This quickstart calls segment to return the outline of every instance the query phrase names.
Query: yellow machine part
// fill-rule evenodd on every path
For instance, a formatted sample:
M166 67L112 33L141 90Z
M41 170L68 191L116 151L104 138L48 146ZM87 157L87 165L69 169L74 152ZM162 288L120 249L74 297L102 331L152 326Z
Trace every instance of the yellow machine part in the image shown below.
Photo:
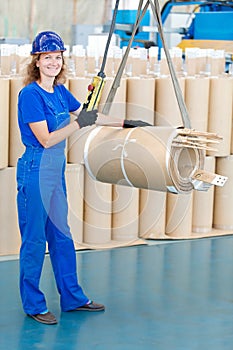
M84 108L86 108L88 112L94 109L97 109L101 96L101 93L105 83L103 78L99 76L94 76L92 82L88 87L88 93L87 98L84 104Z
M206 40L184 39L177 45L180 49L181 48L184 52L186 48L191 48L210 49L221 50L225 50L225 52L230 54L233 55L233 41L217 40Z

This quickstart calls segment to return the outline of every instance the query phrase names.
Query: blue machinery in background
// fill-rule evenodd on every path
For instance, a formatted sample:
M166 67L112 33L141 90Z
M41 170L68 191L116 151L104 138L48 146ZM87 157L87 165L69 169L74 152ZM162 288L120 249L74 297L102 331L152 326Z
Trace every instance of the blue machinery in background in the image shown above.
M176 14L172 12L175 7L193 5L193 11L189 14L191 22L188 27L174 28L164 28L164 33L177 33L181 35L181 48L190 47L194 46L194 42L202 42L202 45L207 48L224 48L225 43L232 62L233 50L233 1L215 1L217 0L209 1L205 0L199 1L189 1L171 0L166 2L161 11L162 22L164 25L170 14ZM132 47L144 47L157 46L161 48L162 44L156 27L152 27L150 23L150 11L147 11L141 22L133 42ZM126 46L127 45L132 33L132 29L135 21L137 10L119 10L117 15L116 22L115 33L118 34L121 40L121 47ZM154 41L151 41L150 37L150 33L156 33ZM216 46L216 41L219 44Z
M213 40L233 40L233 1L176 1L168 1L164 6L161 12L162 23L164 23L172 11L173 6L195 5L193 13L193 19L190 26L188 28L184 28L183 35L184 33L183 39L190 39Z

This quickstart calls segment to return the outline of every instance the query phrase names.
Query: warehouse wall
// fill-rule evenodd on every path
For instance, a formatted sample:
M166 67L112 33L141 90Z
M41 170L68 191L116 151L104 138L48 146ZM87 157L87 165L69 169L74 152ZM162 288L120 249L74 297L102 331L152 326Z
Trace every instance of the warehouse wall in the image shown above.
M115 0L58 0L54 1L36 0L21 0L19 7L19 2L15 0L10 0L6 1L0 1L0 37L21 38L25 38L30 41L38 31L50 29L59 32L62 36L67 44L71 44L71 30L72 24L83 24L100 25L106 23L111 17L111 7L115 5ZM121 0L119 7L121 9L136 9L138 5L139 1L131 0ZM165 0L160 0L161 7L165 2Z
M108 6L109 0L73 0L58 0L54 1L34 0L21 0L19 4L16 0L0 1L0 37L23 38L32 39L38 31L50 29L59 32L67 44L70 44L71 36L71 28L72 24L86 24L99 25L104 23L108 20L107 16L109 16ZM91 10L94 5L95 11Z

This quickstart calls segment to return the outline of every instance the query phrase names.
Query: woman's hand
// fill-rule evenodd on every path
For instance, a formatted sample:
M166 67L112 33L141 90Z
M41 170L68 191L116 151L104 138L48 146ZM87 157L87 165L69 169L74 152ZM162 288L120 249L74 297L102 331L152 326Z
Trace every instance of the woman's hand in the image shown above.
M78 124L80 128L81 130L81 128L95 124L97 117L98 117L97 110L87 111L84 108L79 114L77 118L75 120Z

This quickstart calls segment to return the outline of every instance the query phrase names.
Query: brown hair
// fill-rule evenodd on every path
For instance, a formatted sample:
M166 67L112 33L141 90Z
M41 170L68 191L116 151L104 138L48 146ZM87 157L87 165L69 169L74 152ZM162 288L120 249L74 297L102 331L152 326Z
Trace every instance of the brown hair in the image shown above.
M27 71L26 75L24 79L24 84L25 86L35 81L40 80L40 73L39 69L36 64L37 62L40 58L40 54L38 55L33 55L32 58L31 62L29 63L27 67ZM64 58L63 53L61 53L62 55L63 64L60 72L55 78L54 82L54 86L60 84L64 84L66 81L66 67Z

